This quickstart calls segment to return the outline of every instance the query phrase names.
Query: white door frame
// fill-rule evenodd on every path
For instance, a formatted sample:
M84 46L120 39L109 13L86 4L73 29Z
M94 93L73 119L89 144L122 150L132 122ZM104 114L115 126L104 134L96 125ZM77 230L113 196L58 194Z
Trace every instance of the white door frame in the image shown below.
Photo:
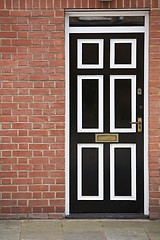
M65 110L66 108L65 117L66 124L65 129L65 214L66 216L70 214L69 204L69 188L70 190L69 181L69 168L70 170L69 161L70 154L69 150L70 128L69 130L70 125L69 110L69 97L70 93L69 84L69 63L70 65L69 56L69 33L128 33L130 32L133 33L143 32L145 36L144 45L144 105L144 215L149 215L149 189L148 156L148 68L148 60L149 38L149 11L141 11L133 10L135 11L121 10L116 11L110 10L106 10L106 9L90 11L80 9L80 11L75 10L71 11L66 11L65 18L65 75L66 87L65 96L66 94L65 103ZM134 27L131 26L127 27L123 26L119 27L113 26L115 27L69 27L69 17L73 16L77 17L82 16L87 16L91 17L100 16L145 16L145 22L144 26L138 26Z

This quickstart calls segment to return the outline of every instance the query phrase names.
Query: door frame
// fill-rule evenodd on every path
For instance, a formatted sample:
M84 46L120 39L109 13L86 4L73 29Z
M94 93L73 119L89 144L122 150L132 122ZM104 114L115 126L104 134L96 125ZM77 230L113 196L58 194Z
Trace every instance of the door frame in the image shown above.
M149 215L149 184L148 151L148 82L149 76L148 72L149 68L148 54L149 50L149 11L145 9L140 11L136 10L124 10L120 9L116 10L100 9L96 10L85 10L81 9L81 10L74 9L72 10L66 10L65 15L65 87L66 85L65 94L65 214L67 217L70 213L70 201L69 203L70 195L69 197L70 186L69 182L70 178L70 166L69 162L70 158L70 154L69 150L70 144L70 124L69 111L70 113L69 104L69 98L70 94L69 83L69 34L72 33L108 33L130 33L128 32L138 33L143 32L145 37L144 40L144 215ZM86 16L90 17L94 16L105 16L144 16L145 20L144 26L114 27L82 27L69 27L69 17L74 16L78 17L81 16Z

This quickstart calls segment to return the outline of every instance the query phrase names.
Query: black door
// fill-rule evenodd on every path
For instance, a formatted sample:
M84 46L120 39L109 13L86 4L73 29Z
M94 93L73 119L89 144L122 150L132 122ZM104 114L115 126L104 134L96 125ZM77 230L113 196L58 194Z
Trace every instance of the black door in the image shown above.
M143 106L144 96L143 92L144 74L144 33L134 33L90 34L82 33L80 34L70 34L70 213L144 213L144 178L143 127Z

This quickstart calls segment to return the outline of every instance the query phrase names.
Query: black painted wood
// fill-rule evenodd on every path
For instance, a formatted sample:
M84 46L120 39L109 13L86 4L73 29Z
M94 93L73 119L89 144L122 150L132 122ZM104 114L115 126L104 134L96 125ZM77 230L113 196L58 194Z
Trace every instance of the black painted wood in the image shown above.
M115 64L131 64L131 43L116 43L115 46Z
M131 149L129 148L116 148L115 151L115 196L131 196Z
M98 196L98 158L98 149L96 148L91 148L93 149L87 148L83 148L82 151L82 195L85 196Z
M110 111L110 75L137 75L137 88L141 88L143 92L144 82L144 38L143 33L115 34L81 34L70 34L70 106L70 213L121 213L119 214L126 213L143 214L144 210L144 167L143 144L144 133L119 133L119 143L136 143L137 149L136 156L137 160L136 164L137 168L137 201L110 201L110 143L104 143L104 172L102 173L104 177L104 201L77 200L77 143L95 143L95 133L77 133L77 75L104 75L104 81L104 133L109 133L110 131L109 115ZM103 69L77 69L77 39L104 39L104 65ZM130 39L137 39L137 67L134 69L110 69L110 39ZM137 95L137 117L143 117L143 109L139 108L141 104L143 107L144 95ZM88 178L92 178L90 174Z
M95 43L83 43L82 46L82 64L99 64L99 44Z
M66 219L147 219L150 218L146 215L139 213L141 214L137 213L71 213L71 214L66 216Z
M132 126L130 125L131 119L131 79L115 79L115 127L118 128L129 128Z
M82 79L82 128L98 128L98 109L99 111L98 102L98 80L96 79Z

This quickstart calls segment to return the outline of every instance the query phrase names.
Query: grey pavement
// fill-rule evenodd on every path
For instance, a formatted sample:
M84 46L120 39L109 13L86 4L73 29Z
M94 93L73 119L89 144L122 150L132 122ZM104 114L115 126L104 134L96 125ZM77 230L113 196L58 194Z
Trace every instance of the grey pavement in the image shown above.
M156 240L160 240L160 221L138 220L75 220L67 220L62 220L0 220L0 240L95 240Z

